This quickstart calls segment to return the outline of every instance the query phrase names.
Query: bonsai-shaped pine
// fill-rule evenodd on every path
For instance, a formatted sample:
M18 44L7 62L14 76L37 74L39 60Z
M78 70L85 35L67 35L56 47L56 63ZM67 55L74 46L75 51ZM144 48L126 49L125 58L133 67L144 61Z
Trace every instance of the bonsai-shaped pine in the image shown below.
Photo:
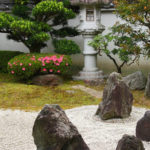
M95 50L97 50L100 55L102 54L106 54L107 57L112 60L118 72L118 73L122 73L122 68L126 63L126 65L130 65L132 64L139 59L140 55L140 48L137 43L136 40L130 37L130 32L132 32L132 28L129 26L125 24L122 24L116 23L111 29L110 33L109 33L105 35L101 35L101 34L96 36L93 41L89 43ZM112 49L109 48L109 45L113 42L114 44L114 48ZM119 58L119 61L118 59L116 56L120 57ZM134 38L134 35L133 36Z
M142 54L146 56L149 56L150 54L150 0L115 0L116 10L117 16L118 14L120 18L124 20L128 23L128 27L129 25L131 26L132 24L132 31L130 35L132 39L132 32L134 32L134 37L133 39L140 42L141 51L141 55Z
M55 0L44 0L46 1L38 0L33 0L34 6L32 10L31 11L28 4L28 0L15 0L16 5L14 7L12 11L12 14L4 13L5 12L0 13L0 32L4 33L8 33L8 38L14 40L18 42L22 42L29 50L31 52L40 52L40 50L46 46L47 46L46 41L50 40L50 36L54 36L54 27L61 24L67 24L67 20L75 17L75 13L70 9L65 7L64 5L70 5L66 3L68 2L58 2ZM60 16L61 14L61 19L59 20ZM76 31L75 34L77 34Z

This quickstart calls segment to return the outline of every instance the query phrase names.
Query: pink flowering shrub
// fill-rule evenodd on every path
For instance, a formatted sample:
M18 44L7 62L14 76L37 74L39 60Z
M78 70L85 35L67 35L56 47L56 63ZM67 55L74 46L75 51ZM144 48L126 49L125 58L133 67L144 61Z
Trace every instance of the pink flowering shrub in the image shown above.
M41 54L40 54L36 53L37 54L23 54L15 57L8 62L8 72L13 75L16 76L21 79L28 79L33 76L35 75L42 74L47 74L51 73L63 75L68 73L66 72L70 71L69 70L72 63L71 60L70 56L62 55Z

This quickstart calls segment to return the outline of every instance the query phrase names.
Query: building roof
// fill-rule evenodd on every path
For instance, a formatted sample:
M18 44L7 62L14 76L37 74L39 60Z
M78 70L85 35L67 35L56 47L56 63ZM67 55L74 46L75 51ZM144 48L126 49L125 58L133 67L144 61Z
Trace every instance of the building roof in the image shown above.
M84 5L82 4L87 5L94 5L103 4L107 5L113 2L111 1L113 0L70 0L71 4L74 5Z

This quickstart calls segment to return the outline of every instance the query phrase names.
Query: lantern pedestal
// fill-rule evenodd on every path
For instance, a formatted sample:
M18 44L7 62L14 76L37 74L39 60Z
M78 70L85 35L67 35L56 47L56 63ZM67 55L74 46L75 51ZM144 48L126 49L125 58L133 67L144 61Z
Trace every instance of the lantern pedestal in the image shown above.
M97 53L99 53L92 48L94 47L89 46L88 43L93 40L94 35L95 37L95 32L86 32L86 35L85 33L83 34L84 42L84 49L83 53L84 57L84 67L82 71L80 71L78 76L76 76L72 77L76 80L88 80L103 79L103 71L100 71L97 66Z

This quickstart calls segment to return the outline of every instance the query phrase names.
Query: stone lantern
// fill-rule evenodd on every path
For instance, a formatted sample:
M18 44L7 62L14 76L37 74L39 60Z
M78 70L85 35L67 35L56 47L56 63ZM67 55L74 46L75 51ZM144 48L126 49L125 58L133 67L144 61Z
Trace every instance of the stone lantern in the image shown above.
M105 28L104 27L101 23L101 13L100 9L102 4L108 4L110 0L71 0L71 4L80 6L80 23L77 29L81 34L84 40L84 48L83 52L84 58L84 66L83 70L79 72L79 76L74 76L74 79L79 80L93 80L103 78L103 72L98 69L97 66L97 54L99 53L87 44L91 41L92 41L94 36L100 33L102 33Z

